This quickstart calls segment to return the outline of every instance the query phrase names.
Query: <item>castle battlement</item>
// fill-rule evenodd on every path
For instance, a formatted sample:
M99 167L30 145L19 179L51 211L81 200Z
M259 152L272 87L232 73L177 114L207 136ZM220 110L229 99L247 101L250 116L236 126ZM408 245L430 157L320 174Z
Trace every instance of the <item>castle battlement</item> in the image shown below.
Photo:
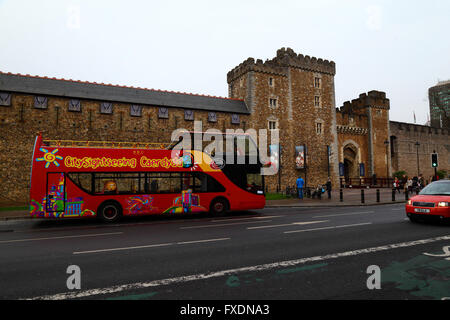
M355 112L355 111L367 108L368 107L374 108L385 109L390 110L390 101L386 97L386 93L384 92L374 90L367 93L363 93L359 95L359 98L344 102L342 107L338 108L340 112L349 113Z
M288 75L288 68L297 68L309 71L335 75L335 62L326 60L319 58L311 57L307 55L297 54L290 48L282 48L277 51L276 57L270 60L264 62L260 59L255 60L254 58L249 58L227 73L227 81L229 83L240 77L244 74L251 71L259 72L277 75L286 76Z

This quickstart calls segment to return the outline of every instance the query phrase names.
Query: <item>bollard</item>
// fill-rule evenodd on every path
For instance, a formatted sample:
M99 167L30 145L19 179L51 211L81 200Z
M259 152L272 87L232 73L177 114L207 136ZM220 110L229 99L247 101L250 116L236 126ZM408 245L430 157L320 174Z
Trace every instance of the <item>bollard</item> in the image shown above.
M396 190L394 187L392 190L392 200L394 203L396 194Z
M408 189L406 189L405 192L405 200L408 201L409 199Z
M340 189L340 202L343 202L343 189Z
M364 204L365 203L364 194L364 189L361 189L361 203Z
M380 200L380 191L378 188L376 191L376 202L378 202L379 204Z

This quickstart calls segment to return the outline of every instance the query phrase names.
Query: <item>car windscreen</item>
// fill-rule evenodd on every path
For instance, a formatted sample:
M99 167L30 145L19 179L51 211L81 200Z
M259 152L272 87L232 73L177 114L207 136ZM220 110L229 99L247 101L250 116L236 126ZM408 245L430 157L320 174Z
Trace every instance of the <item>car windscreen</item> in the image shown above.
M450 197L450 181L446 182L435 182L428 185L418 194L422 195L449 195Z

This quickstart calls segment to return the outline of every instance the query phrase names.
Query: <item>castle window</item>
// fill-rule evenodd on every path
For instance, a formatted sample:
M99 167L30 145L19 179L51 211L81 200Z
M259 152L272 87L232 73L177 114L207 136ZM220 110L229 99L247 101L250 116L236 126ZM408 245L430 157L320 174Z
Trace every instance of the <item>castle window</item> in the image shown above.
M317 77L315 77L314 80L314 88L320 89L321 87L321 78Z
M270 98L269 101L269 107L273 108L277 108L277 99L274 98Z
M272 87L274 86L274 79L271 77L269 77L269 86Z
M320 101L320 96L315 96L314 99L314 105L315 107L319 107L321 106Z
M272 120L269 120L268 122L268 126L269 130L276 130L278 127L278 121L274 120L276 121Z
M318 134L322 134L322 123L318 122L320 123L316 123L316 133Z

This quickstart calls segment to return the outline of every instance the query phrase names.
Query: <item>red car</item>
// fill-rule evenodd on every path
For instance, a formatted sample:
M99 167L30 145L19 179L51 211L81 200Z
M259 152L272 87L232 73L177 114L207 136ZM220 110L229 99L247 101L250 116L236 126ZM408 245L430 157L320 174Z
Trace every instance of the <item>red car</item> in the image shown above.
M450 219L450 180L439 180L428 185L417 195L408 200L406 207L406 214L413 223L426 218L437 218L441 220Z

